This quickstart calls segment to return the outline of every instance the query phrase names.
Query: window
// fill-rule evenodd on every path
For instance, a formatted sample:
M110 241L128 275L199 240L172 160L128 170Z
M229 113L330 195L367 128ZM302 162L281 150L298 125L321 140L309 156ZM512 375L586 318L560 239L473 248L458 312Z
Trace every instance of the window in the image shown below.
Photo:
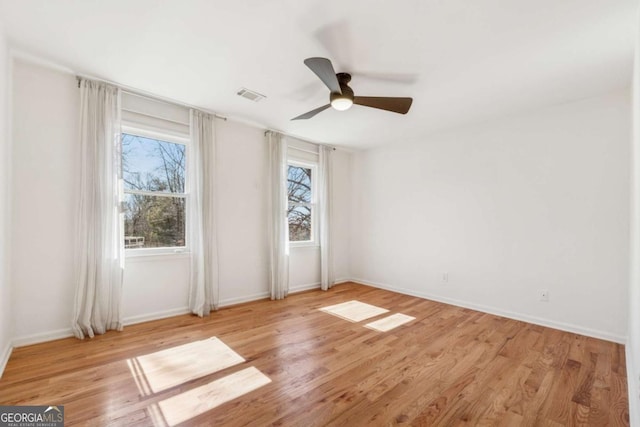
M186 204L185 184L186 170L186 142L174 137L152 137L145 133L127 129L122 134L123 201L124 219L124 243L126 249L159 248L184 248L186 244L185 222Z
M289 227L289 239L291 243L314 244L315 238L315 176L316 166L312 164L308 164L290 161L288 168L288 208L287 212Z

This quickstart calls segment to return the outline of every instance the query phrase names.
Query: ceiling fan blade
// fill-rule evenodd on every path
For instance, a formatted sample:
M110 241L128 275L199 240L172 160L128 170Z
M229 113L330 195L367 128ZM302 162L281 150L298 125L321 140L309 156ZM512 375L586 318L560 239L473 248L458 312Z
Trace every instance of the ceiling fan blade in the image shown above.
M373 108L385 110L402 114L406 114L409 110L412 104L413 99L406 97L365 97L355 96L353 102L356 104Z
M322 106L303 114L292 119L290 120L301 120L308 119L313 117L319 113L327 109L332 105L328 104L323 106Z
M330 60L325 58L317 57L307 58L304 62L324 83L328 87L331 92L342 93L340 87L338 80L337 80L335 71Z

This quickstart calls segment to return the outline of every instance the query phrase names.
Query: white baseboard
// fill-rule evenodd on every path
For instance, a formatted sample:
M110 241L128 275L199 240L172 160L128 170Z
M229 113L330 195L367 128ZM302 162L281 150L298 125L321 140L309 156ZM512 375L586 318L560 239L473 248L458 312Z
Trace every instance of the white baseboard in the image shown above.
M308 284L302 285L298 285L290 288L289 294L292 294L309 290L317 289L321 289L321 285L320 281L315 283ZM337 285L351 281L351 279L345 278L340 278L335 280L334 281L333 286Z
M21 337L14 338L12 343L14 347L21 347L25 346L59 339L66 338L73 336L73 332L71 328L66 328L47 332L29 335Z
M316 289L320 289L322 283L318 282L316 283L306 284L302 285L298 285L290 288L289 290L289 294L292 294L309 290Z
M63 329L20 337L16 338L12 341L13 347L21 347L73 336L73 332L70 327L69 329ZM188 306L164 311L128 317L123 319L123 325L126 326L190 313ZM260 293L241 297L227 299L220 301L219 307L224 307L258 300L268 298L270 294L268 291ZM300 292L305 290L319 287L319 284L306 285L298 286L292 289L290 293ZM5 365L0 365L3 369Z
M626 337L613 334L603 331L586 328L580 326L527 315L484 305L461 300L434 295L429 293L400 288L359 278L351 278L352 282L375 287L391 291L422 298L479 311L495 315L551 328L565 331L622 344L626 344Z
M180 307L182 308L173 309L141 315L133 316L123 319L123 325L125 326L156 320L167 318L190 313L189 307Z
M270 297L270 291L260 293L242 297L232 298L221 300L218 307L224 307L258 300L268 298ZM292 286L287 293L292 294L309 290L316 289L320 289L320 282L315 283Z
M631 346L628 342L625 348L625 355L627 367L628 397L630 426L640 426L640 378L638 377L639 373L635 364L635 359Z
M62 329L14 338L12 342L13 347L20 347L71 337L73 336L73 330L69 328L67 329ZM160 312L156 312L137 316L133 316L123 319L123 325L126 326L153 320L156 320L188 313L190 312L187 308L179 308Z
M269 298L271 292L263 292L256 294L240 297L224 299L219 302L219 307L224 307L258 300L262 299Z
M3 374L11 354L13 349L11 342L9 342L6 347L2 352L0 356L0 378L1 378Z

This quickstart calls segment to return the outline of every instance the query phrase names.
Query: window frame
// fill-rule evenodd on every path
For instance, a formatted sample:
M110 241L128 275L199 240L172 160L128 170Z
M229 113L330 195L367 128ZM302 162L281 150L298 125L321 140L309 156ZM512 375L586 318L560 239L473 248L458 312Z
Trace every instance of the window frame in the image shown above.
M289 241L289 247L318 247L319 243L317 230L318 230L318 217L317 213L318 199L318 186L317 182L318 164L317 162L306 161L289 158L287 161L287 178L289 166L299 167L311 169L311 203L297 203L298 206L309 206L311 211L311 239L303 241ZM287 209L290 203L289 200L287 200ZM288 215L287 217L287 224L288 222Z
M125 134L172 143L179 144L185 146L185 184L184 193L174 193L155 191L133 190L125 189L123 176L121 180L119 199L123 205L125 194L134 194L158 197L162 197L183 198L185 209L185 246L142 248L125 248L125 257L132 258L146 256L168 255L190 253L189 246L188 232L189 226L188 222L189 196L189 173L188 169L190 152L191 141L189 137L182 137L167 133L146 129L140 126L135 126L123 123L120 128L120 142L122 145L122 136ZM124 208L121 208L122 215L122 231L121 240L123 247L125 241L124 212ZM123 166L123 162L121 162L121 169Z

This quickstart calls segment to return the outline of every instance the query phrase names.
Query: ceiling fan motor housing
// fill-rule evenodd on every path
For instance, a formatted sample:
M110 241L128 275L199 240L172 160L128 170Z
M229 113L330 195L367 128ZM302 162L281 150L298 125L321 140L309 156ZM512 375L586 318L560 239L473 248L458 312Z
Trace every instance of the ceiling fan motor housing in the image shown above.
M342 93L332 92L330 94L330 101L334 101L334 99L348 99L353 101L354 97L354 93L352 89L348 85L351 79L351 75L347 73L337 73L336 76L338 80L340 87Z

